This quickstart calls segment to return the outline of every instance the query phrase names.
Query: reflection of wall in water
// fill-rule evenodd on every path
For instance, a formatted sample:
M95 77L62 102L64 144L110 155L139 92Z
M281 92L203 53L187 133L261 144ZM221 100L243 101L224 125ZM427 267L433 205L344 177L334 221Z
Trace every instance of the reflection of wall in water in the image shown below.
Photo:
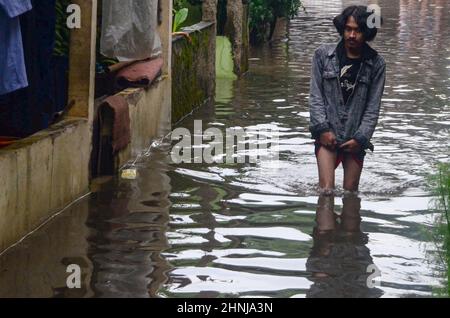
M88 212L88 202L85 200L78 203L53 220L39 231L33 234L19 245L13 248L0 258L0 297L44 297L91 297L93 293L90 287L92 264L87 255L88 245L86 240L89 231L85 224ZM66 280L70 274L65 272L69 264L76 264L80 266L82 277L81 289L67 289Z
M144 167L138 170L137 180L121 180L111 186L111 191L105 186L100 192L96 193L91 201L91 211L88 221L92 228L93 234L90 238L90 251L89 256L95 266L92 275L92 287L96 295L102 297L156 297L159 289L166 280L166 272L171 268L160 253L169 247L166 236L170 202L168 198L171 190L170 180L165 172L166 166L164 153L152 152L152 160L142 163Z

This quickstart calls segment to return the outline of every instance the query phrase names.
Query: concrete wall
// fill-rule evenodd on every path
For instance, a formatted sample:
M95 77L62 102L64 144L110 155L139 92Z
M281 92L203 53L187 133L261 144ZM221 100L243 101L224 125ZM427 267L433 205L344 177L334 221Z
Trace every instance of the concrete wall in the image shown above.
M178 36L173 39L172 56L172 122L175 123L191 112L196 108L212 100L214 96L215 82L215 46L210 45L213 38L215 44L215 25L211 22L202 22L182 30L190 35L190 42L186 37Z
M6 149L0 150L0 170L2 174L0 181L0 251L4 250L41 224L53 214L61 209L71 202L89 191L89 180L90 132L88 121L80 119L68 119L47 129L21 141Z

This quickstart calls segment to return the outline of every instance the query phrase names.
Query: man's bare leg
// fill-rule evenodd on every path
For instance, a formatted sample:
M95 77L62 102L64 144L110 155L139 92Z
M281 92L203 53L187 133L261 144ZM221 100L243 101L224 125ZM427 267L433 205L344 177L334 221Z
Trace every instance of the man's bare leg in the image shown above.
M317 161L319 176L319 187L323 190L334 190L335 186L335 164L337 155L336 152L328 150L326 147L322 146L319 150L317 156Z
M362 167L352 158L351 154L345 154L344 163L343 161L344 173L344 185L343 183L344 190L351 191L353 192L358 191L359 183L362 170Z

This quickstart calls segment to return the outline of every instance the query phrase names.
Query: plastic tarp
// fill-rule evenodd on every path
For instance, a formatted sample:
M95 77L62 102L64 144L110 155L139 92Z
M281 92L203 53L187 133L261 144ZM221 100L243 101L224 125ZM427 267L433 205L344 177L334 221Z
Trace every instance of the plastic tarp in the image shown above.
M140 60L156 56L161 53L161 43L158 33L157 35L158 0L103 0L102 17L102 31L100 47L101 54L111 58L116 58L120 61Z
M225 36L216 36L216 78L222 78L237 79L237 75L234 72L234 64L233 59L232 46L230 40Z

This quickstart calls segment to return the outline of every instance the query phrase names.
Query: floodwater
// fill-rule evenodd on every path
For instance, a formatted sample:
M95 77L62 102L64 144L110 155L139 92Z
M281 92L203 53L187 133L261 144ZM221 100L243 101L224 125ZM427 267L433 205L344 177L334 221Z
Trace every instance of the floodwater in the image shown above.
M432 171L435 163L449 160L450 96L450 3L445 0L379 0L385 24L373 45L387 60L387 81L380 122L373 140L375 152L367 155L358 197L342 197L342 167L337 170L337 193L335 197L317 197L317 176L313 147L308 131L308 95L310 62L314 49L322 43L338 40L330 20L350 1L308 0L304 3L309 14L302 13L291 22L288 36L281 35L273 45L251 50L250 73L238 81L219 80L215 105L202 108L179 125L193 131L194 119L202 119L203 129L214 127L224 132L226 128L265 129L278 137L279 162L265 160L255 163L227 164L175 164L171 162L171 144L166 141L157 142L135 160L138 174L136 180L114 179L97 180L90 195L78 201L37 231L0 257L0 296L5 297L267 297L429 297L442 286L442 269L430 234L435 214L426 186L426 175ZM81 289L66 288L67 268L72 263L81 268Z

